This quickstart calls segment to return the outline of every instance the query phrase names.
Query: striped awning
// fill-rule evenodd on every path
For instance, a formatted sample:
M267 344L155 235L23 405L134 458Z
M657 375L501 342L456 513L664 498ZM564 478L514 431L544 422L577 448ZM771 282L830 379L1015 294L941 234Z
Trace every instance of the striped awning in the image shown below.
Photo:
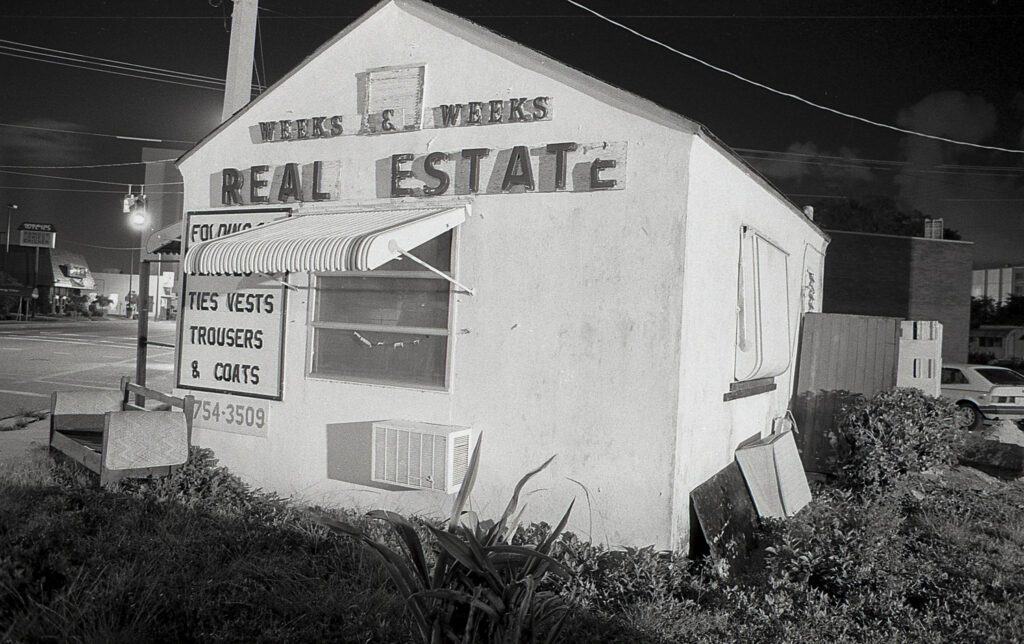
M465 222L468 206L448 208L360 211L337 213L300 215L190 246L184 260L184 271L189 274L211 275L241 273L273 273L319 271L361 271L372 270L397 257L400 249L410 250Z

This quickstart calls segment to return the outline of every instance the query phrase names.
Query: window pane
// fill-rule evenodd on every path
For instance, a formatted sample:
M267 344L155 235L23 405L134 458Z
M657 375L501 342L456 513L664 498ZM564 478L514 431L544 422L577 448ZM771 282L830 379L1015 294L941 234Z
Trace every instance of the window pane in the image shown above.
M444 279L414 278L343 277L320 277L318 281L316 321L393 326L411 326L446 329L448 324L449 283Z
M385 384L415 385L433 387L445 387L445 367L448 337L319 328L315 330L312 374L320 376L332 376Z
M985 369L975 369L976 372L991 383L999 385L1024 385L1024 377L1014 371L1007 369L996 369L989 368Z

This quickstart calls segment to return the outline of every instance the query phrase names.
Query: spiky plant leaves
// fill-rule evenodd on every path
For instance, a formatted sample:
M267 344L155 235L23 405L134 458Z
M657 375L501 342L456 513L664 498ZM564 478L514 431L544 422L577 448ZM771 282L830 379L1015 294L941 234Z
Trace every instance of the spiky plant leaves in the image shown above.
M465 474L462 485L453 504L448 523L449 531L459 524L462 511L468 500L471 491L475 483L478 469L482 442L482 433L478 438Z
M481 441L479 437L460 490L456 497L445 529L424 526L438 544L431 571L420 534L409 520L398 513L380 510L368 513L366 517L386 521L397 533L402 548L398 552L377 541L358 528L325 517L320 520L334 531L357 538L379 555L386 570L410 608L422 641L426 644L442 644L446 642L537 642L538 635L544 630L547 643L556 641L568 610L556 595L536 590L539 583L549 575L565 578L573 573L549 555L555 541L564 529L573 507L572 503L553 531L535 547L511 545L510 541L520 521L519 498L526 484L552 462L553 456L520 479L500 519L481 521L475 512L464 510L477 478Z
M493 618L499 618L499 611L494 607L483 601L479 597L481 593L477 592L473 594L462 591L447 589L435 589L421 591L418 596L426 598L438 599L447 602L464 604L468 606L471 605Z
M425 586L429 583L429 574L426 559L420 538L413 525L403 516L397 513L389 511L376 510L369 512L366 517L386 520L399 535L406 549L406 553L412 563L421 583Z

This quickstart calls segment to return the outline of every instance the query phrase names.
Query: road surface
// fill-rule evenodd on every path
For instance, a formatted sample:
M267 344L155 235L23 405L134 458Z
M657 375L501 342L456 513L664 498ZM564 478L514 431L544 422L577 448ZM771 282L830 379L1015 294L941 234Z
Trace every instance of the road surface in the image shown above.
M117 389L120 377L124 375L135 376L137 320L113 319L92 320L81 318L77 320L45 322L0 322L0 419L24 412L49 408L51 391L59 390ZM173 379L173 349L150 346L148 353L147 385L170 393ZM171 344L175 343L175 323L166 321L150 322L149 340Z

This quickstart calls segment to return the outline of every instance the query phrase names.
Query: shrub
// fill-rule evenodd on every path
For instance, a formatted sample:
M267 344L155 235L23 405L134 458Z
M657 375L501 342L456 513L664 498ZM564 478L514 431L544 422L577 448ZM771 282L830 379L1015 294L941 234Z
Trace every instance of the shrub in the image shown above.
M473 512L462 512L476 477L480 444L479 440L450 515L447 530L423 523L434 541L431 558L416 525L401 515L387 511L372 511L366 517L386 521L400 538L401 546L396 550L370 536L360 527L323 517L322 522L336 532L355 537L378 555L413 617L421 641L427 644L446 642L512 643L557 641L569 609L556 592L544 589L551 577L566 577L570 572L549 554L571 513L572 504L557 525L535 546L514 545L511 538L517 533L519 496L527 481L546 467L554 457L520 479L504 512L498 520L479 521Z
M617 612L639 603L656 602L662 599L689 600L699 596L701 583L697 572L699 565L677 552L655 550L653 546L613 549L581 540L574 533L564 533L552 554L574 574L566 578L555 580L561 594L580 607L605 612Z
M968 363L973 364L986 365L991 363L995 359L995 355L990 352L982 352L969 352L968 357Z
M267 525L279 525L297 515L296 511L286 502L275 495L251 488L226 468L220 466L212 451L208 449L192 446L186 463L169 476L140 479L125 479L118 484L120 492L145 500L160 503L174 502L186 508L211 512L223 516L238 518Z
M840 450L840 477L845 484L856 488L879 489L911 473L924 471L936 466L954 464L964 440L961 413L949 399L928 396L917 389L897 388L880 392L870 399L859 396L846 403L841 409L837 423L838 434L845 442L845 450Z

